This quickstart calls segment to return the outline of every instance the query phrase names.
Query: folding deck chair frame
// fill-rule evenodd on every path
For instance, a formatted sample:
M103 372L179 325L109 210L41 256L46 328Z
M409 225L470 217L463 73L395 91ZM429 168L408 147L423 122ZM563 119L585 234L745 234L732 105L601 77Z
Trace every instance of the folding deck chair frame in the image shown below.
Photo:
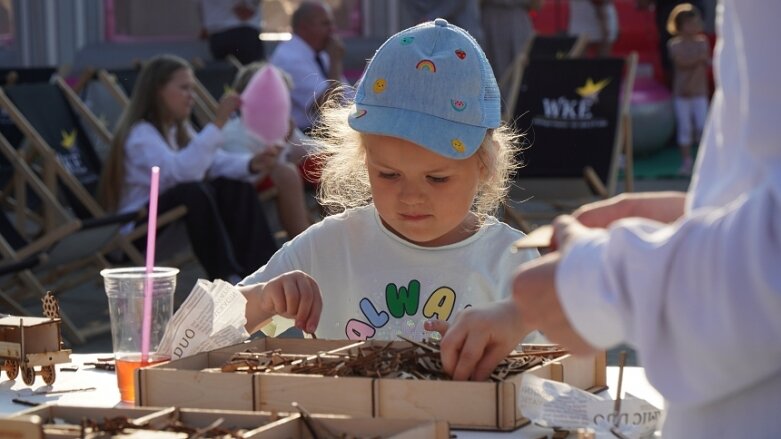
M594 198L605 198L615 195L617 188L618 167L621 154L624 153L624 190L630 193L633 189L633 163L631 118L629 110L631 96L637 64L637 53L632 53L624 59L624 72L620 90L616 123L609 168L605 182L600 178L592 166L585 166L579 184L576 178L556 178L522 177L516 180L516 184L528 190L530 196L549 200L549 206L553 208L539 212L526 212L522 214L518 205L518 201L508 200L504 207L505 214L523 229L530 230L529 221L533 219L549 220L557 214L567 212ZM551 187L553 182L562 183L562 193L552 193ZM516 109L515 100L514 105L508 108L505 118L511 120ZM514 89L520 90L520 85ZM530 168L535 163L529 163Z

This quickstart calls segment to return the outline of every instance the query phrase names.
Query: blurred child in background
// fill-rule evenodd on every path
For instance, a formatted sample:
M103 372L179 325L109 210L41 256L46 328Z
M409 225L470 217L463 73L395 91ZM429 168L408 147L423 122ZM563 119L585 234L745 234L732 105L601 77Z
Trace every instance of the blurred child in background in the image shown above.
M228 151L246 153L259 150L265 158L263 168L256 178L256 184L259 191L276 187L277 193L275 200L280 222L288 237L292 238L305 230L311 223L308 215L305 198L304 183L298 171L298 167L308 152L306 144L309 140L295 125L291 119L289 135L284 145L265 145L258 139L250 134L240 118L234 118L228 121L223 131L225 137L223 148ZM254 75L266 65L273 68L269 63L257 62L244 66L238 73L232 87L239 95L243 92ZM283 73L289 88L289 77Z
M668 42L668 50L673 67L673 85L674 107L676 116L677 142L680 151L682 162L678 172L681 175L690 175L693 168L692 145L698 143L704 128L708 109L709 85L708 72L711 62L710 50L708 40L703 34L702 20L699 11L692 4L684 3L675 7L670 14L667 25L669 33L674 36Z

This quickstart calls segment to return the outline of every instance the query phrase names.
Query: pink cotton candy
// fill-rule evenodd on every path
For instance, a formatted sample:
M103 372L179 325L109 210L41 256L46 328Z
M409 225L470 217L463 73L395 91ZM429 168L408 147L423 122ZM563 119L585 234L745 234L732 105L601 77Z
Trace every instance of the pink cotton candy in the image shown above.
M242 94L242 106L241 110L242 122L249 132L267 145L282 144L287 136L289 128L291 108L289 91L279 71L268 64L255 73Z

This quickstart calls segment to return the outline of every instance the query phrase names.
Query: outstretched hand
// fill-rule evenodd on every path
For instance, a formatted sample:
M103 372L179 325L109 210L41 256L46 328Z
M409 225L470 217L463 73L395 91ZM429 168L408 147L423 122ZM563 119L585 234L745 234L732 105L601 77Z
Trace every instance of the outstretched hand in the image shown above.
M650 219L664 223L670 223L676 220L683 214L686 197L685 193L669 191L664 192L626 193L608 199L586 204L574 211L572 216L585 226L595 228L606 228L616 221L628 217L637 217Z
M259 329L272 317L276 315L294 320L296 328L308 333L314 333L318 326L322 308L322 299L318 285L312 277L302 271L291 271L276 277L263 284L242 287L242 291L247 299L247 305L246 309L247 323L246 328L251 333Z

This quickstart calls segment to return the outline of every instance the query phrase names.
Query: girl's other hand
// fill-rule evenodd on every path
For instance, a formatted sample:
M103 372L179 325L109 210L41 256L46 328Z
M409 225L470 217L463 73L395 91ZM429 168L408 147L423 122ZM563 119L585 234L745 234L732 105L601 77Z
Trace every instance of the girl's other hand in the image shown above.
M282 149L279 145L274 145L254 155L250 161L250 170L253 174L268 173L278 162L278 158Z
M322 299L318 284L313 278L301 271L290 271L268 281L254 299L254 306L265 318L255 319L264 322L275 315L295 320L295 327L307 333L314 333L318 327L322 306Z

